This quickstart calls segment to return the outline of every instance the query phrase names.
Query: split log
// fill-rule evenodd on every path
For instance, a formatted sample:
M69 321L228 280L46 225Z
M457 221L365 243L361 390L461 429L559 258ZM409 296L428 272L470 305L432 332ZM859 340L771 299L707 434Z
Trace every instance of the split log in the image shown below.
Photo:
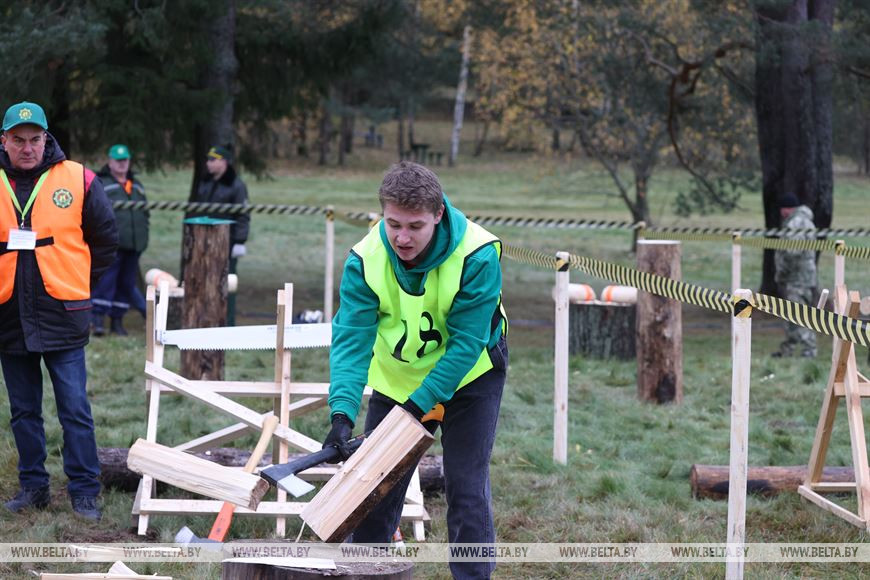
M292 568L266 563L246 561L240 561L232 559L221 562L222 580L315 580L327 578L331 579L376 580L412 580L414 566L412 562L340 562L335 570L325 570L301 568Z
M798 487L804 483L807 472L807 465L797 466L770 466L748 467L747 492L765 496L772 496L782 492L796 492ZM690 481L693 497L697 499L724 499L728 497L729 477L729 467L695 464L690 469ZM822 482L832 483L855 482L853 467L824 467Z
M571 355L579 354L593 358L604 359L614 358L624 360L630 360L636 357L635 337L636 333L636 305L630 304L579 303L569 305L569 351Z
M127 467L134 472L147 475L185 490L212 498L225 501L254 510L270 487L266 481L255 475L238 470L224 467L183 452L155 443L139 439L130 449L127 461Z
M683 396L681 303L676 300L657 296L644 291L639 291L637 302L637 381L638 397L643 401L662 403L681 403ZM681 280L680 243L671 241L639 240L637 244L637 269L675 280Z
M229 225L225 223L216 225L194 224L185 224L185 229L189 229L189 235L184 235L183 261L186 265L184 273L184 297L182 308L182 318L183 328L205 328L226 326L227 317L227 279L229 264ZM181 375L192 380L223 380L224 352L217 350L183 350L181 354Z
M128 448L97 448L101 471L100 479L104 487L133 492L137 491L141 476L127 468ZM436 495L444 492L445 481L444 477L443 460L442 455L425 455L419 463L421 490L428 495ZM192 454L196 457L227 467L243 467L250 456L251 450L225 447ZM272 464L271 453L265 453L258 466L264 467ZM290 454L288 462L302 457L306 454Z
M322 540L328 543L343 541L393 487L411 467L417 463L435 439L421 423L397 405L389 413L357 450L300 513L300 517Z

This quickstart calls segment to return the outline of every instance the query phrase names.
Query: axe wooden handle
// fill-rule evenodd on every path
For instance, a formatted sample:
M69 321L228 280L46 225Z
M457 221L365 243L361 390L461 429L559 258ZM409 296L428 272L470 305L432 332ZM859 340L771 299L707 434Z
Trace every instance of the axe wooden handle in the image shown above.
M279 420L277 416L271 415L264 420L260 437L252 453L243 469L247 473L253 473L263 456L269 444ZM235 504L229 502L225 502L216 518L208 537L208 539L223 542L226 537L229 530L235 509Z

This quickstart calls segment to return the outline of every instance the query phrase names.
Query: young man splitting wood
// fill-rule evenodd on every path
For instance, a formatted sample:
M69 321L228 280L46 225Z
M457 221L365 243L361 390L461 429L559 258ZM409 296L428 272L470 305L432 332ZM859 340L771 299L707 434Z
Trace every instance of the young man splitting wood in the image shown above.
M396 404L419 419L439 401L446 409L441 427L446 493L449 543L489 544L495 542L489 475L489 465L508 362L506 339L507 321L501 302L500 240L468 219L448 201L434 172L420 165L404 161L388 169L378 193L384 217L349 253L340 286L340 307L333 322L330 399L332 427L323 446L337 446L346 459L343 443L350 439L366 383L375 390L368 404L364 431L373 430ZM413 473L412 469L354 531L350 540L359 543L388 543L399 523L406 489ZM458 578L489 578L496 562L450 562L451 573Z

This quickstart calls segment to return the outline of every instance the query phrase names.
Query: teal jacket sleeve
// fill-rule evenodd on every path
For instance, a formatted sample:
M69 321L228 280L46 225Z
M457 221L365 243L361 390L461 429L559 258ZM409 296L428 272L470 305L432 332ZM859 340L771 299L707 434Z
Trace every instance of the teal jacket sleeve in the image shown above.
M346 261L340 285L340 306L332 322L332 340L330 354L330 385L328 401L332 414L342 413L355 423L359 411L363 392L368 378L368 373L377 332L379 300L366 283L363 274L362 263L358 256L352 253Z
M422 411L428 411L438 402L445 402L451 399L459 383L476 363L482 350L490 346L498 337L500 330L491 331L492 318L498 305L502 286L502 278L498 255L494 245L488 245L468 258L463 272L461 286L447 317L448 338L445 353L425 378L418 389L411 394L410 398Z

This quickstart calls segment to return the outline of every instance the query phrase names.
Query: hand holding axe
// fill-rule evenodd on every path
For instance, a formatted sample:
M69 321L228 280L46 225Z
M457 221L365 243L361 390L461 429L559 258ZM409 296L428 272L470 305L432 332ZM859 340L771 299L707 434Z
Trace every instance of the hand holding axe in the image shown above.
M279 422L278 417L273 414L264 419L260 437L252 453L243 469L247 473L253 473L262 458L269 443ZM223 542L227 535L233 516L235 509L235 504L225 501L215 521L209 534L208 539L220 542Z
M298 473L322 463L334 461L340 457L340 450L334 446L329 446L319 451L282 464L272 465L260 471L260 476L270 483L282 489L295 497L299 497L313 490L314 486L298 477ZM432 434L443 420L444 412L444 406L439 402L424 416L420 420ZM351 453L358 449L370 433L363 433L349 440L344 448Z

